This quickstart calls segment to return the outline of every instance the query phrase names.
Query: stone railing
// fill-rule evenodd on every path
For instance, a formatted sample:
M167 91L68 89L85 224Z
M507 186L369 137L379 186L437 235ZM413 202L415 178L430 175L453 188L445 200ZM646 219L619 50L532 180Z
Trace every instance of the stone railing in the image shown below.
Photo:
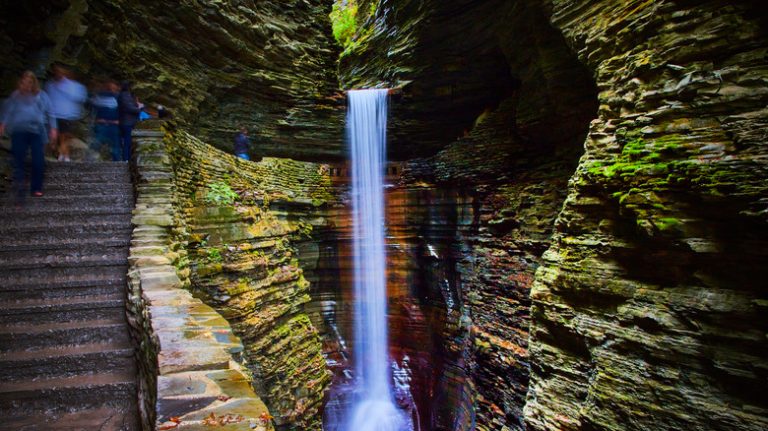
M136 149L135 179L137 198L133 219L134 229L130 257L128 314L134 336L139 343L140 405L143 427L147 429L168 429L212 425L227 425L233 428L269 430L273 429L267 407L252 390L250 373L241 364L242 343L233 333L229 324L222 316L182 287L189 285L189 272L177 271L178 262L186 255L183 244L175 241L179 217L173 202L175 189L171 160L165 150L164 133L158 130L138 130L134 132Z

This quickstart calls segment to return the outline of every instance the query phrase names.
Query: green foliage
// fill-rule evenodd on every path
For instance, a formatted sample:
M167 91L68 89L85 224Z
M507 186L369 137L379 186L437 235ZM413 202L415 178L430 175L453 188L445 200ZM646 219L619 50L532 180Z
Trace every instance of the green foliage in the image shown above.
M607 178L622 177L631 177L640 172L648 174L662 174L669 173L680 167L685 162L668 161L683 150L682 141L679 135L670 135L648 140L646 140L634 133L616 133L620 140L625 140L621 154L614 163L607 165L597 162L592 164L588 169L589 174L596 176L603 176Z
M210 262L221 262L223 261L223 257L220 250L217 248L209 248L207 251L207 256Z
M655 224L657 228L661 231L668 231L679 228L683 224L679 219L672 217L663 217L655 220Z
M351 43L357 31L356 24L356 20L358 9L357 0L336 0L333 6L330 14L330 18L332 23L333 33L335 39L343 48L347 48Z
M205 201L211 204L226 205L230 205L239 199L239 196L226 182L220 181L208 185L208 191L205 197Z

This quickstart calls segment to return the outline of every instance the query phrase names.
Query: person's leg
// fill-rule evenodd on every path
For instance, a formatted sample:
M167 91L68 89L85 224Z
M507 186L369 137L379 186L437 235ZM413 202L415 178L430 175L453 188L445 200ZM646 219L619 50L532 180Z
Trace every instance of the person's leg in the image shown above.
M42 193L45 163L44 160L44 149L43 136L36 134L30 134L30 141L29 145L31 149L32 162L31 169L31 182L30 186L32 194L38 193Z
M13 186L17 201L22 201L24 196L25 166L26 153L29 147L29 137L30 133L26 132L16 132L12 134L11 139L12 150L14 165Z
M122 149L123 153L122 156L122 160L126 161L130 160L132 152L132 132L133 126L121 125L120 128L122 144Z
M61 119L57 119L58 128L59 132L58 137L58 150L59 156L58 160L63 161L69 161L70 157L70 141L73 137L72 130L72 123L68 120Z
M121 141L120 128L116 125L106 125L104 133L105 142L109 143L111 149L112 159L114 161L122 161L122 148Z
M102 129L103 126L99 124L94 124L93 129L93 138L89 145L89 149L97 153L97 159L99 158L98 155L100 155L102 145L104 144Z

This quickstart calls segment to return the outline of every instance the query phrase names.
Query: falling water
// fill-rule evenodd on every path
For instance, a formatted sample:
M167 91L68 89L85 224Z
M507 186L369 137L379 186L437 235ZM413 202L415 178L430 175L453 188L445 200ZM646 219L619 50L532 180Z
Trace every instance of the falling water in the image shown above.
M355 352L355 370L359 380L356 397L348 417L347 431L398 431L406 427L406 422L394 404L390 384L390 362L388 353L387 322L386 262L384 228L384 174L386 149L387 90L361 90L349 92L349 109L347 119L347 130L352 156L352 167L354 230Z

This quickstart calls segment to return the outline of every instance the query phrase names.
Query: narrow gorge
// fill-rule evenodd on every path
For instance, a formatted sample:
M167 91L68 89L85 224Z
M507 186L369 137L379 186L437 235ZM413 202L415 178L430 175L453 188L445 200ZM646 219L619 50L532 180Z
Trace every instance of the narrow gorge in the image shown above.
M139 123L131 168L136 198L129 265L128 316L137 353L142 429L205 429L210 407L232 408L245 418L217 424L225 429L364 431L452 431L768 430L768 243L768 13L761 1L683 0L249 0L165 2L114 0L0 2L0 90L9 96L22 70L31 69L42 80L53 63L67 64L84 84L107 77L133 81L136 95L149 107L166 106L173 118ZM385 159L366 169L353 164L348 118L351 93L370 88L386 100ZM224 368L248 387L212 396L186 397L183 373ZM369 246L356 243L366 220L383 228L382 274L359 262ZM373 171L381 181L382 214L359 217L363 194L352 183ZM366 352L382 329L386 343L374 355L387 388L373 396ZM387 427L380 410L363 411L359 425L348 425L359 400L399 411ZM234 157L232 144L240 126L250 129L251 162ZM183 309L206 316L201 320L167 314L170 296L190 301ZM381 279L386 305L360 296ZM234 401L260 399L252 420ZM361 318L380 305L386 328ZM0 411L13 417L16 405L9 394ZM2 158L10 159L10 140L2 140ZM167 335L165 325L178 325L181 335ZM10 168L3 167L4 188L9 191ZM206 355L217 367L194 362Z

